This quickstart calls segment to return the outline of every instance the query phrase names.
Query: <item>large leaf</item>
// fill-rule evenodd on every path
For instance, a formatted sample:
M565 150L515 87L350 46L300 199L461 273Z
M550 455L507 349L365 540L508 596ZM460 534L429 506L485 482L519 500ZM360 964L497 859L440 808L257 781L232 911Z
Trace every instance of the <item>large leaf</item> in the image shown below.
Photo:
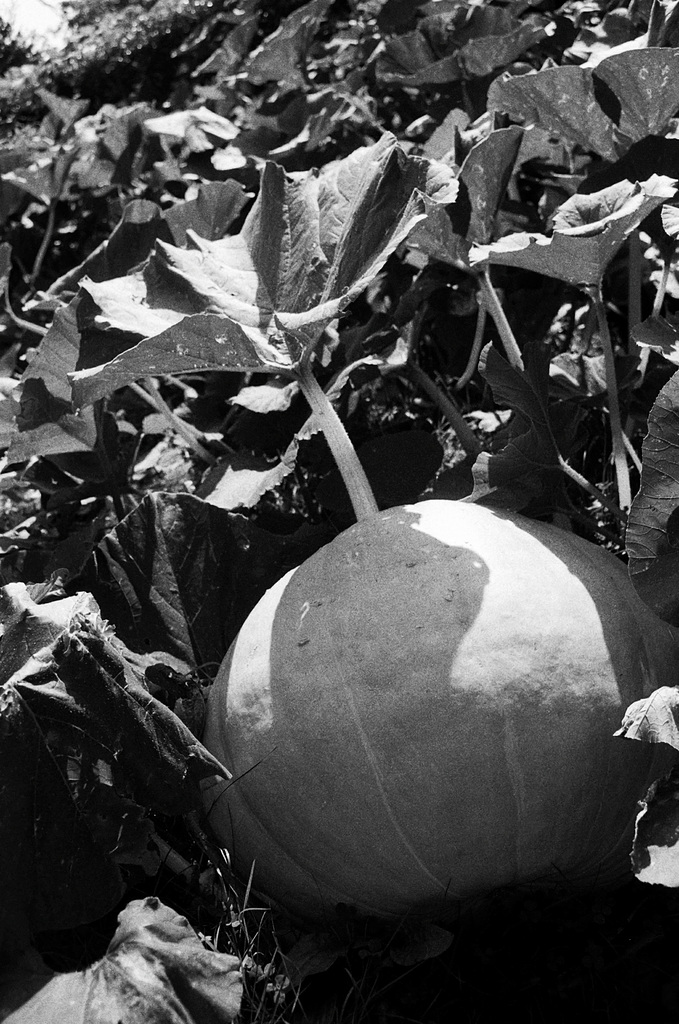
M674 180L654 175L648 181L634 184L625 180L590 195L574 195L559 208L554 218L554 232L551 237L538 233L521 232L508 235L491 244L473 246L468 257L472 266L486 261L527 269L577 285L598 285L610 261L632 231L654 210L675 194Z
M647 794L637 817L632 854L632 863L635 874L641 881L679 888L679 772L675 767L669 775L656 781ZM648 697L635 702L626 711L621 727L616 734L625 738L650 743L662 743L679 750L679 686L662 686ZM676 674L679 685L679 667Z
M191 495L149 494L100 544L85 576L106 617L115 623L119 634L128 646L138 652L162 651L182 660L189 668L202 667L208 675L214 675L233 637L263 592L290 568L296 566L330 538L322 527L287 536L269 533L241 516L220 509Z
M392 136L385 135L381 141L329 166L322 171L289 177L278 165L266 164L259 195L239 235L210 242L191 235L193 249L182 249L161 243L144 274L86 287L100 310L100 324L145 339L107 364L77 371L73 376L75 402L85 405L138 377L144 372L179 372L204 368L290 370L307 344L315 342L322 330L377 274L391 254L425 215L425 196L435 203L451 203L457 192L457 184L446 166L406 155Z
M641 484L629 513L626 541L631 579L642 599L660 616L675 625L679 625L679 550L677 526L679 519L679 451L676 446L679 435L679 372L675 374L659 393L648 417L648 433L643 443Z
M532 15L520 21L507 9L473 7L470 11L460 4L451 13L433 14L423 19L415 31L388 39L378 63L378 77L385 83L411 87L429 84L440 84L486 76L496 69L511 63L527 49L545 38L549 20L541 15Z
M679 50L659 47L615 54L600 62L596 68L571 66L552 67L524 75L499 78L490 86L487 107L521 118L526 126L533 124L556 133L589 151L594 150L605 159L614 161L633 143L649 135L661 135L679 106Z
M521 509L537 498L552 504L561 481L559 470L559 446L555 437L555 424L548 400L549 352L537 343L524 350L526 370L512 367L494 347L488 345L482 355L480 370L491 388L496 405L512 408L514 414L495 451L480 453L473 466L474 487L470 500L507 508ZM572 442L572 433L577 422L577 415L571 410L566 425L562 424L560 441L565 448Z
M0 821L0 871L13 883L0 908L0 947L24 943L29 931L70 927L103 916L123 894L119 863L149 863L148 826L144 819L144 808L176 816L200 806L199 782L206 777L223 773L223 769L173 713L151 696L105 627L89 594L38 605L27 589L15 583L2 593L3 632L0 644L1 685L0 690L0 786L4 809Z
M67 374L75 369L80 343L80 338L76 320L78 299L57 313L35 356L22 376L19 397L20 407L16 424L16 430L8 454L9 460L19 462L36 456L69 452L92 451L96 442L96 429L91 409L75 413L71 405L71 389Z
M280 86L291 88L302 88L306 85L303 70L307 51L333 0L311 0L283 19L278 27L251 55L244 68L250 82L259 85L269 82L275 82Z
M449 210L439 205L431 204L425 221L415 227L408 240L408 244L443 262L457 266L460 262L467 263L471 243L488 244L494 236L497 213L505 195L524 133L517 125L508 128L497 129L473 146L463 162L458 178L460 190L454 206Z
M230 1024L241 1009L242 983L238 960L233 956L206 949L186 919L152 897L130 903L119 916L117 929L104 957L83 972L56 975L45 983L23 1006L4 1018L5 1024L163 1024Z
M0 689L0 793L2 804L0 819L0 871L5 881L0 909L0 951L27 945L30 931L41 928L66 928L104 915L123 894L118 868L96 842L82 809L75 802L64 771L56 763L49 743L50 723L37 717L26 698L36 688L27 683L14 684L11 679L22 670L41 672L49 661L54 644L84 616L96 614L96 604L85 595L39 605L23 585L15 584L1 591L3 631L0 641L0 663L2 683ZM59 688L53 681L41 685L48 697Z

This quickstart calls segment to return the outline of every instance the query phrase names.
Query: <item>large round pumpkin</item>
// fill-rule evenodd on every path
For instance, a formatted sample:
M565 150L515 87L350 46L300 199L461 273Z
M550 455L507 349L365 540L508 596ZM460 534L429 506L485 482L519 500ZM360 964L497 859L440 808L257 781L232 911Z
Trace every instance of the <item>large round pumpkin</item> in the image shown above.
M227 655L211 693L204 742L232 773L232 779L205 794L212 824L244 878L254 869L254 886L297 915L315 921L331 918L339 902L382 917L443 914L451 902L519 883L609 884L627 874L636 802L674 759L669 749L613 738L628 705L672 678L679 660L674 631L650 614L636 596L621 563L597 546L552 526L462 502L430 501L381 512L350 528L271 588L251 613Z

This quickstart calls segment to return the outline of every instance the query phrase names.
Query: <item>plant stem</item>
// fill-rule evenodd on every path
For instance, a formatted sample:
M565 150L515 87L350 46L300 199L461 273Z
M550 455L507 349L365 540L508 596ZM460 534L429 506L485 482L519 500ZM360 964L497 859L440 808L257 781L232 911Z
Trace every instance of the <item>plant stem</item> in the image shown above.
M479 277L479 281L485 304L493 319L498 330L508 361L512 367L523 370L524 366L520 350L510 325L507 319L496 291L491 281L489 269L486 265Z
M21 328L27 330L40 336L46 336L48 329L40 325L32 323L18 316L14 311L11 305L11 301L9 293L9 282L6 281L4 295L5 309L13 322Z
M631 356L637 351L637 346L633 338L633 330L641 322L641 274L642 262L641 245L638 230L634 230L630 235L628 241L628 351Z
M56 224L56 216L58 199L52 199L49 206L47 224L42 240L31 271L29 280L30 284L34 284L38 277L42 268L43 263L52 241Z
M455 432L465 453L470 456L475 458L481 453L482 448L480 443L470 427L464 419L460 409L455 401L438 386L419 365L410 360L406 366L405 371L415 384L419 386L432 400L448 421Z
M565 459L559 454L558 459L559 466L561 470L565 475L593 497L601 504L607 508L625 525L627 517L620 507L609 499L594 485L567 463Z
M656 316L660 315L665 296L674 254L672 256L666 257L663 263L663 269L661 279L656 293L652 312L652 316Z
M326 439L348 492L357 521L365 519L373 515L379 510L368 480L351 441L345 428L332 404L314 376L308 360L302 360L298 369L298 380L302 391Z
M613 348L600 286L587 288L596 313L605 364L613 455L618 491L619 504L624 512L628 512L632 502L630 478L621 420L618 387L615 369Z
M175 414L162 397L152 378L144 378L141 385L133 383L129 385L131 389L164 416L170 426L192 449L201 459L211 465L217 464L217 458L202 445L192 427Z
M457 381L455 385L455 391L461 391L471 379L477 368L482 348L487 317L487 309L481 293L478 293L478 312L474 338L470 355L467 365L462 375Z

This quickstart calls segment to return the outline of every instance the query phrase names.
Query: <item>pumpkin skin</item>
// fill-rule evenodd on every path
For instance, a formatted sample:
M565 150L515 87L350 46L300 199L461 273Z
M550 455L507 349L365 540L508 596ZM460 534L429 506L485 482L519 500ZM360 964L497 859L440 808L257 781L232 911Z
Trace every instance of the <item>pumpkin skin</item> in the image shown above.
M211 823L239 873L247 879L254 861L254 886L300 919L330 923L340 902L381 918L443 917L458 901L517 884L609 885L627 878L636 803L676 759L671 749L613 737L627 706L672 678L679 660L675 630L651 614L636 595L622 563L596 545L549 525L463 502L433 500L387 510L354 525L270 588L250 614L224 661L210 695L204 743L234 776L204 793Z

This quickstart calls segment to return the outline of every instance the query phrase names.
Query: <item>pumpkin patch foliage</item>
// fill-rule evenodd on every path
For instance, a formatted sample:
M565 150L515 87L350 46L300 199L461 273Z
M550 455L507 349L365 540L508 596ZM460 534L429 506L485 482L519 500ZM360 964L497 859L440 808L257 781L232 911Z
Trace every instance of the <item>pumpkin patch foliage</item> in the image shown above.
M0 621L0 1021L223 1022L496 1020L510 1010L536 1022L679 1013L677 828L679 687L678 439L679 23L676 3L472 0L180 0L78 0L53 7L62 27L49 38L0 20Z

